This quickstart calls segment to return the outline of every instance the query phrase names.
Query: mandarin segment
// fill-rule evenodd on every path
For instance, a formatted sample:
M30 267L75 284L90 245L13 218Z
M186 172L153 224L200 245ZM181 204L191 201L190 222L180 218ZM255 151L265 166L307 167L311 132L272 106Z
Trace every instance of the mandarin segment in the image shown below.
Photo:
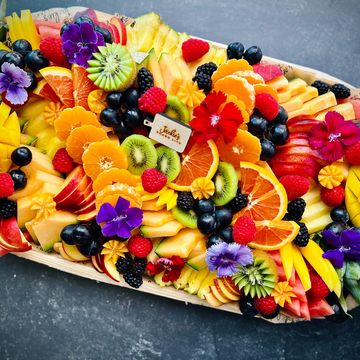
M259 84L264 84L264 81L262 77L258 74L252 71L248 70L243 70L245 71L237 71L233 73L233 75L244 78L245 79L252 85Z
M274 97L274 99L278 100L278 96L276 90L272 87L270 85L262 84L256 84L254 85L255 95L257 95L262 93L266 93L269 94Z
M236 59L232 59L219 66L217 70L213 73L212 78L212 80L213 84L217 82L220 79L227 76L239 71L252 71L253 69L252 67L246 60L242 59L238 60Z
M100 89L98 89L90 92L87 99L87 103L90 110L91 111L97 114L100 114L102 110L106 108L107 107L106 96L106 92Z

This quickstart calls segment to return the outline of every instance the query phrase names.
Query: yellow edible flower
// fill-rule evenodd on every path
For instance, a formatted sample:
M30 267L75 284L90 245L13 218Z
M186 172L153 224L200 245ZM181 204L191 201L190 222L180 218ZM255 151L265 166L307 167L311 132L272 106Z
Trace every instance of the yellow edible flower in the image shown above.
M344 179L344 175L340 168L338 166L334 165L327 165L321 169L318 175L318 180L321 186L326 187L324 188L332 189L340 185Z
M215 190L215 186L213 182L209 179L205 177L199 177L192 182L191 186L191 190L192 194L195 199L207 199L214 194Z
M50 126L53 126L56 119L59 118L60 115L64 107L61 103L50 102L45 108L43 113L44 119Z
M203 91L199 89L197 84L191 81L187 81L185 85L181 85L177 94L179 98L187 107L192 108L193 108L197 106L205 99L205 95Z
M128 250L125 243L115 240L110 240L103 245L103 249L101 253L105 258L104 260L113 262L115 264L119 258L120 257L125 257L125 253L129 251Z
M274 288L271 294L274 298L275 302L281 306L282 307L284 306L285 302L292 303L292 302L291 298L296 296L293 291L292 293L293 287L289 285L288 281L283 281L285 282L278 282Z
M57 211L56 210L56 204L53 199L53 198L50 194L46 193L43 193L32 197L31 202L32 200L32 204L30 208L32 210L36 210L36 215L34 221L37 221L42 219L46 219L52 214Z

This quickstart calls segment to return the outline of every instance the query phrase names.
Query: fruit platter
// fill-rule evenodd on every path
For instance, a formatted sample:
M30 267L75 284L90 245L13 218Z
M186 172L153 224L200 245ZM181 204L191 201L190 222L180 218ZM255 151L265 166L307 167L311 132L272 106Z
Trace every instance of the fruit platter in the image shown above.
M280 323L317 319L340 322L352 317L349 311L360 304L360 91L349 84L318 71L264 56L259 45L245 46L239 41L225 45L198 38L172 28L156 13L148 13L135 19L81 7L59 8L33 13L28 10L5 15L3 1L0 16L0 257L10 253L78 276L174 299Z

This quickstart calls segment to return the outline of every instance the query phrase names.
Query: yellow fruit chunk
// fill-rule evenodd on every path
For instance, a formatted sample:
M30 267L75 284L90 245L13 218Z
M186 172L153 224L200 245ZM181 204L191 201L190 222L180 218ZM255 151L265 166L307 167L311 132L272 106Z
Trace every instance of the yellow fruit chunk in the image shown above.
M62 104L58 102L59 103L50 102L45 108L43 114L45 122L49 124L50 126L54 126L55 121L59 118L62 112L65 108Z
M205 95L203 91L199 89L197 83L195 83L190 80L185 83L186 84L181 85L177 94L177 95L182 102L189 108L193 108L197 106L205 99Z
M40 41L40 37L38 33L34 22L30 10L21 10L21 21L23 26L25 30L24 32L27 40L31 43L33 51L34 50L39 49Z
M192 182L190 189L192 194L195 199L208 199L214 194L215 190L215 184L209 179L205 177L201 177L196 179Z
M283 89L287 87L289 82L286 77L282 75L278 77L266 82L267 85L271 86L274 90L279 91L277 90Z
M4 123L3 126L0 126L0 143L1 143L18 147L20 143L20 126L18 118L16 112L14 112L10 114L10 115Z
M293 250L292 243L288 243L281 248L280 249L280 253L282 262L286 277L288 281L291 277L294 265Z
M351 120L355 119L355 114L353 106L350 102L346 102L348 103L339 104L316 114L315 119L320 120L324 120L326 115L328 111L335 111L337 112L344 117L345 120Z
M281 104L281 105L287 112L291 112L300 109L303 105L303 103L300 98L294 97L288 101Z
M0 126L3 126L5 122L8 118L10 114L11 108L10 106L3 102L0 105Z
M311 287L311 282L309 272L305 261L299 249L296 245L292 244L293 261L295 270L300 279L305 291L308 291Z
M340 168L335 165L327 165L321 169L318 175L318 180L321 186L326 187L324 188L332 189L340 185L344 179L344 175Z
M307 86L304 92L303 92L296 96L298 98L304 103L312 99L317 97L318 95L318 89L314 87L310 86Z
M345 191L345 202L347 210L349 213L350 219L355 226L360 227L360 170L360 166L352 166L349 171L349 173L346 184Z
M164 80L165 86L165 90L167 94L176 94L182 82L182 78L181 73L177 65L173 56L164 52L160 57L159 61L162 77Z
M287 89L290 91L292 97L301 93L305 92L307 85L307 83L303 80L299 78L296 78L289 81Z

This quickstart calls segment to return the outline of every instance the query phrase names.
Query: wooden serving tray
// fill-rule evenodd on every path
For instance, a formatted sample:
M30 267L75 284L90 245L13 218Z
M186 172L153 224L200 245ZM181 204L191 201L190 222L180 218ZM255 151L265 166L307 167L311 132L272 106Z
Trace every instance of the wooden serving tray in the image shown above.
M132 288L122 280L121 282L116 282L110 279L107 275L97 272L91 263L71 262L65 259L60 255L56 253L47 253L41 250L39 246L34 245L32 250L24 253L14 253L16 256L48 266L55 269L86 278L105 283L122 287ZM325 73L313 69L264 56L263 60L267 62L276 64L280 66L286 77L290 78L299 77L310 83L317 79L332 83L342 82L352 90L351 98L360 99L360 90L351 85ZM148 278L144 278L144 284L137 290L147 293L164 297L171 299L193 304L211 307L205 300L202 300L195 295L191 295L182 290L178 290L171 286L167 287L159 287L153 280ZM57 22L63 22L66 20L71 20L77 12L85 10L85 7L71 7L67 8L54 8L32 14L34 18L44 20L49 20ZM216 309L234 313L241 314L237 302L233 302L216 308ZM268 321L275 323L291 323L303 320L301 319L288 317L283 314L279 314L277 318ZM107 14L96 10L98 18L102 21L108 21L113 14ZM348 309L350 310L354 308L358 305L350 295L347 299ZM135 20L128 17L117 14L126 24ZM226 48L226 45L218 43L212 42L215 46Z

